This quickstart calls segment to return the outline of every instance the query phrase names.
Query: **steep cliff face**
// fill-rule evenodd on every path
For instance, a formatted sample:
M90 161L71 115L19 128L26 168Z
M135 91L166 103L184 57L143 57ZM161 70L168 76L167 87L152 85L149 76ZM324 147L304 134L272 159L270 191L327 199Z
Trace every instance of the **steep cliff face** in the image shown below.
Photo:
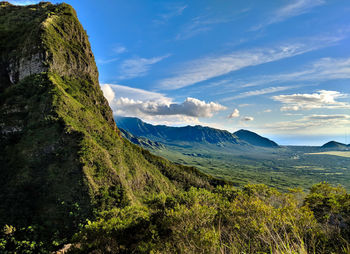
M43 232L47 231L48 238L52 232L63 235L71 234L81 221L92 215L93 210L99 210L129 204L141 204L143 198L153 193L171 193L190 186L209 187L217 181L202 174L195 169L172 164L166 160L155 156L123 139L113 120L113 114L98 84L98 74L86 33L79 22L74 10L67 4L54 5L47 3L22 7L3 2L0 5L0 38L1 42L0 61L0 166L0 227L5 224L22 225L40 225Z
M14 6L6 2L0 2L1 25L1 62L6 71L3 75L7 75L10 82L15 83L32 74L35 74L50 70L55 72L60 75L78 76L82 77L87 76L97 84L98 78L98 74L94 59L86 33L77 19L75 11L65 4L58 6L43 2L39 4L25 7L18 6Z

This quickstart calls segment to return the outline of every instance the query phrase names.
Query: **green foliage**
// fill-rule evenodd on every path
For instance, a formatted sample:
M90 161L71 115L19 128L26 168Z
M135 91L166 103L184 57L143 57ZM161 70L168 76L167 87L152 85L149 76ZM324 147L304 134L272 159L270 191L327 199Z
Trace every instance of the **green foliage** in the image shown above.
M30 254L33 253L47 253L47 251L45 250L43 242L41 242L39 236L35 227L30 226L26 228L22 228L18 230L14 227L10 225L5 225L0 234L0 252L5 254L16 253Z
M349 250L350 234L350 196L342 186L333 187L329 183L324 182L313 186L305 199L305 205L310 208L313 212L317 221L321 224L325 231L326 235L325 240L328 246L340 252L342 251L342 248Z
M318 222L309 206L299 201L300 191L293 191L289 193L282 193L263 185L249 185L241 190L236 189L231 186L218 186L213 192L203 189L191 188L187 191L182 191L171 197L163 194L150 196L145 202L148 208L142 207L126 207L122 209L115 209L101 213L98 220L89 223L74 237L77 244L71 253L84 253L88 252L99 253L346 253L349 248L349 236L346 232L338 233L335 238L324 223ZM313 191L328 188L320 185L313 187ZM340 195L349 195L345 193Z

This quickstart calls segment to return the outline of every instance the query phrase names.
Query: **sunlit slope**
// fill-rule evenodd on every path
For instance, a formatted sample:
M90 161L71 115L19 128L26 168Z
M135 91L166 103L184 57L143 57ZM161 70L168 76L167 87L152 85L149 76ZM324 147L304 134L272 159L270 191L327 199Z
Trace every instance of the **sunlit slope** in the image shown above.
M22 7L2 2L0 6L0 36L2 43L1 58L0 133L1 131L0 162L1 167L0 176L0 224L24 225L39 224L49 230L62 232L66 230L70 232L82 220L92 214L93 210L140 203L142 198L157 193L172 193L179 189L185 189L191 186L209 187L217 181L192 168L173 164L166 160L155 156L122 138L114 122L112 112L98 84L98 73L87 35L78 20L75 11L67 4L54 5L47 3ZM77 211L74 219L66 215L71 211Z

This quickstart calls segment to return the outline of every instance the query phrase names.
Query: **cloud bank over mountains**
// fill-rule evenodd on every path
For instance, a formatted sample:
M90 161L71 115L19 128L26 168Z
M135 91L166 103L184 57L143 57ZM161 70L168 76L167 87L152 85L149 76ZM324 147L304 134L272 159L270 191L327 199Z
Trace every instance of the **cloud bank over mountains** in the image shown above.
M134 116L138 117L153 116L164 117L177 115L180 116L179 121L180 123L183 119L181 116L193 118L209 118L218 112L226 109L226 107L220 104L213 102L207 102L194 98L189 97L184 100L186 101L179 103L175 103L172 99L167 97L162 94L128 87L128 86L104 84L102 88L104 95L107 99L115 114L126 116ZM115 97L117 93L118 97Z

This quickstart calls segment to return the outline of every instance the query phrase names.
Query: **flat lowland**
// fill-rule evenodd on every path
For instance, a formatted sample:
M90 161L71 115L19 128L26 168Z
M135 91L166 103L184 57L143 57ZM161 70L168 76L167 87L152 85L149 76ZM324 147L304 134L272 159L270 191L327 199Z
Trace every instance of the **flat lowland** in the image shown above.
M314 155L312 154L323 155L331 155L343 157L350 158L350 151L327 151L323 152L309 153L307 154Z

